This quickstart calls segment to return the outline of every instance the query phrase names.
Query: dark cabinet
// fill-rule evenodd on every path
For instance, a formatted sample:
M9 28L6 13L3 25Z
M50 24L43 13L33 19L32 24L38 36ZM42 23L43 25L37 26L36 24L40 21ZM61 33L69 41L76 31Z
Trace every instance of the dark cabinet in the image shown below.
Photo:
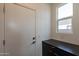
M43 49L42 50L43 54L42 52L43 56L52 56L53 55L54 56L58 54L55 53L55 49L57 49L53 46L47 45L49 44L42 43L42 47Z
M75 55L63 50L56 47L43 41L42 44L42 55L45 56L75 56Z

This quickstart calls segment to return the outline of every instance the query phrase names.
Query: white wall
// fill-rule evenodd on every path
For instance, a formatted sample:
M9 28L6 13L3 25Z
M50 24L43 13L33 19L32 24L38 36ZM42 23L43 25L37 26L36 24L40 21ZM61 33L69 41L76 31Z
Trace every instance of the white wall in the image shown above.
M60 4L52 4L51 8L52 12L52 20L51 24L52 22L51 27L52 25L51 32L51 38L54 39L67 42L79 45L79 4L74 4L73 12L74 14L73 13L72 25L73 30L72 28L73 31L73 34L60 33L56 33L56 6Z
M36 55L38 56L42 55L42 44L41 46L42 42L40 41L45 40L46 40L50 38L50 28L51 22L50 24L51 20L50 22L51 18L50 20L50 5L48 4L38 4L40 3L37 4L33 3L35 4L30 4L24 3L26 4L20 4L23 5L36 10L36 22L37 30L36 28L37 34L36 32L37 36L37 44Z

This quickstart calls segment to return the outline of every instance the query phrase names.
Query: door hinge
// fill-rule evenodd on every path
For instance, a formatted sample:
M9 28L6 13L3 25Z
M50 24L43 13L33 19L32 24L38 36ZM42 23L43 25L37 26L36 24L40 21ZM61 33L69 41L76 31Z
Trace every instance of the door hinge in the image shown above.
M5 7L3 7L3 13L5 13Z
M5 46L5 40L3 40L3 46Z

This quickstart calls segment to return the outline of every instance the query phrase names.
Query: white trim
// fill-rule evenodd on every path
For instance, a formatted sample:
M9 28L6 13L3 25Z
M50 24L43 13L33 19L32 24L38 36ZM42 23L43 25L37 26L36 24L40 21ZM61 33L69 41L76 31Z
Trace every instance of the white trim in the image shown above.
M66 17L59 19L57 19L57 21L64 20L72 18L72 16L68 16L70 17Z
M67 4L68 3L62 3L58 4L57 8L59 8Z

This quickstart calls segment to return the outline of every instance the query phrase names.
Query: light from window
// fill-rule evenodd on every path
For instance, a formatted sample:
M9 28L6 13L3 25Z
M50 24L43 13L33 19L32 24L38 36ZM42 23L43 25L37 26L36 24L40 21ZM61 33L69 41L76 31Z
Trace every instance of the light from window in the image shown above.
M66 32L71 33L72 31L72 22L73 10L73 4L66 4L58 8L58 12L57 23L57 31L60 32Z

